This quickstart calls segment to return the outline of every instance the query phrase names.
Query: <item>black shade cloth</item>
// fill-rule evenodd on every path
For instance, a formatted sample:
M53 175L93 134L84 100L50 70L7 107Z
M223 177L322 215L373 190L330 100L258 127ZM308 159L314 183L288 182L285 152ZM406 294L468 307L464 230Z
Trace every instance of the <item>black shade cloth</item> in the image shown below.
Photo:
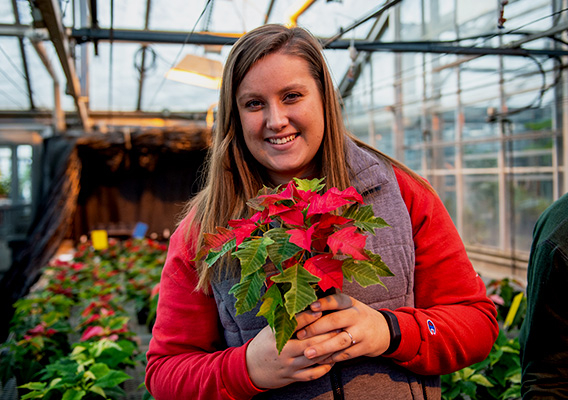
M0 340L5 340L8 334L9 323L13 313L12 303L25 295L41 274L41 269L55 253L66 234L74 216L79 188L79 181L81 166L73 140L58 137L44 140L42 177L41 179L42 195L35 213L35 217L25 240L11 243L12 251L12 264L0 282L0 309L2 317L0 321Z
M148 225L148 234L155 233L158 238L164 237L164 232L172 232L187 200L199 189L199 175L205 158L208 134L205 130L196 128L191 130L170 132L161 130L148 131L126 135L122 133L92 135L80 140L77 146L82 165L81 187L72 234L74 239L95 229L106 229L110 236L129 236L138 221Z

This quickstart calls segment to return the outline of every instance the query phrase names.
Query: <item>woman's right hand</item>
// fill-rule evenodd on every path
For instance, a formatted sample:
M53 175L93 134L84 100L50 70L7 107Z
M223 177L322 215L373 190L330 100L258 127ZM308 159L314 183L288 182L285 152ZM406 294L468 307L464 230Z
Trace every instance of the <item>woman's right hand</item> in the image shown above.
M261 389L272 389L282 387L294 382L315 380L329 372L333 364L318 364L328 355L317 358L309 359L304 356L304 350L310 346L329 339L338 333L332 332L316 336L306 340L289 339L279 356L276 346L274 334L270 327L266 325L249 344L246 353L246 363L249 375L254 385ZM321 318L322 313L308 310L296 315L298 323L297 331Z

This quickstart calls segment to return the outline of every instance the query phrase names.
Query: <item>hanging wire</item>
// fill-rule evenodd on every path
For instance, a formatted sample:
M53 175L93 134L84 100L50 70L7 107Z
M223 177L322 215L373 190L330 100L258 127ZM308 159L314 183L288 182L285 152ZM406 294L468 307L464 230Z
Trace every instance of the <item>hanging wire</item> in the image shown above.
M8 81L19 91L23 93L27 96L28 94L27 90L23 89L4 69L0 67L0 74L2 74L6 79Z
M181 55L184 48L189 41L190 37L194 32L199 22L208 8L208 7L212 2L212 0L207 0L207 1L203 9L193 27L186 37L179 51L178 52L174 61L168 69L173 68L177 63ZM154 102L158 94L161 90L166 80L165 76L163 76L159 86L153 96L147 108L150 109Z
M11 58L6 52L0 44L0 52L2 52L6 58L9 63L20 76L25 80L27 79L23 72L21 71L19 67L18 68L12 60L12 56Z
M135 52L134 56L134 60L133 64L135 69L137 70L139 74L143 73L145 74L150 72L157 67L157 58L158 56L155 50L150 46L142 46ZM142 63L143 56L142 55L144 51L150 54L151 59L148 66L145 61L144 66Z
M542 83L537 96L531 103L526 106L515 109L510 111L508 110L502 113L494 112L487 117L486 121L490 123L497 122L500 118L506 117L517 114L530 109L537 109L541 107L544 95L553 85L547 87L546 82L546 73L540 61L531 55L527 55L526 57L533 61L537 66L539 72L541 76Z
M211 2L210 7L206 8L206 15L204 19L203 31L209 31L212 19L214 4L214 0L211 0Z
M478 38L484 38L484 40L480 43L483 44L491 40L496 37L506 35L513 34L530 25L548 18L551 18L568 11L568 7L528 22L516 28L503 32L484 34L467 38L458 39L451 41L439 42L442 43L453 43L465 40L474 40ZM421 65L415 65L399 72L403 75L421 68ZM539 71L542 75L544 71L539 61L533 56L528 55L524 57L531 58L539 67ZM555 85L553 84L547 88L545 83L541 88L539 97L542 98L545 92ZM430 60L430 62L434 62L448 56L448 54L440 54ZM568 66L561 63L558 69L560 71ZM383 80L392 80L396 78L393 74L389 77ZM475 45L464 48L464 49L477 47ZM529 106L528 106L522 108L523 112L527 107L534 108ZM459 53L452 53L455 55L459 55ZM555 79L556 84L559 79ZM437 42L428 42L432 44Z
M24 110L24 109L28 109L26 107L21 104L7 93L7 92L0 88L0 93L4 95L6 98L17 106Z

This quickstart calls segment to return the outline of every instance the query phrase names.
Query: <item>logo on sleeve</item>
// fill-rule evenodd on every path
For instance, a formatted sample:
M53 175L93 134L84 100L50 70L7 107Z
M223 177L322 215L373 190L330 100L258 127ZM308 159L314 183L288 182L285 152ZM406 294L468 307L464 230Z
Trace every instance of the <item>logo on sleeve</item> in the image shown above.
M427 324L429 331L431 335L435 335L436 333L436 329L434 324L431 320L427 320Z

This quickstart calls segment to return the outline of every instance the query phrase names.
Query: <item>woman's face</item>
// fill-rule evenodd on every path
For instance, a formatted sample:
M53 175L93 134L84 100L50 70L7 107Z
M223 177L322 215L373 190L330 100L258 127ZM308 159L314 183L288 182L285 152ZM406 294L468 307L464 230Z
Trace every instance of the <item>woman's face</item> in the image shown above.
M314 158L319 149L323 139L325 128L322 98L316 82L310 73L308 63L302 58L277 52L264 57L252 66L237 89L236 100L245 141L249 150L258 162L266 168L270 178L276 184L287 184L293 177L304 178L313 175L318 169Z

